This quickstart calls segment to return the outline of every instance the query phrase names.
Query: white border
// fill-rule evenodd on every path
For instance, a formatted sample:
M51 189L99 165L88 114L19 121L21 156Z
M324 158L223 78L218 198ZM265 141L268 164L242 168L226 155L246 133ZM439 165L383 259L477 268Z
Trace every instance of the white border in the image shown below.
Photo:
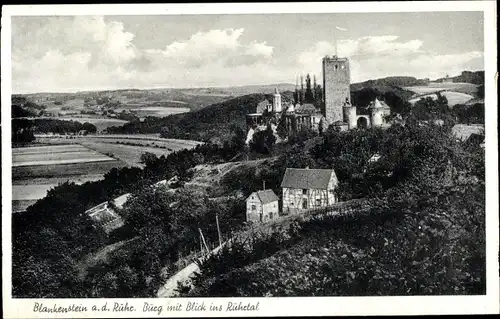
M483 296L393 297L319 297L273 298L134 299L124 300L142 310L143 301L149 301L164 306L178 302L185 304L189 301L201 301L225 304L229 301L260 301L260 312L163 312L161 316L167 317L226 316L303 316L336 315L457 314L500 313L498 258L499 247L498 178L497 101L496 1L424 1L418 2L310 3L263 3L185 4L163 5L150 4L104 5L43 5L3 6L2 11L1 55L2 125L2 223L3 227L2 246L4 255L2 260L3 294L3 309L5 318L41 318L49 316L44 313L34 313L32 309L34 302L42 302L48 306L54 304L67 305L72 303L90 306L94 304L113 303L114 299L11 299L11 292L11 187L10 106L11 84L11 16L66 15L142 15L217 14L310 13L332 13L454 11L484 11L485 62L486 122L486 187L487 279L487 294ZM59 318L80 318L92 316L105 317L152 317L155 313L143 313L139 311L132 313L75 313L52 315Z

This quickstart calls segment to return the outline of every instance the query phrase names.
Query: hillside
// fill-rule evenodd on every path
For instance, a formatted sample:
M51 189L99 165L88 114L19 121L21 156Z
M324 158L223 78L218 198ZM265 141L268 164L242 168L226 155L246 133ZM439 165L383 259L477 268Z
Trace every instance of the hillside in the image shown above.
M464 71L459 75L454 77L444 78L440 78L434 81L437 82L441 82L445 80L451 81L455 83L467 83L480 85L484 84L484 71Z
M231 126L235 126L245 129L245 115L253 112L258 103L265 99L272 100L272 95L259 93L254 93L231 99L205 107L199 110L186 113L173 115L163 118L147 118L142 122L134 122L128 123L121 127L108 128L108 132L113 133L156 133L160 132L164 137L189 139L194 140L219 142L229 135ZM284 92L282 101L291 99L291 92Z
M359 180L359 189L367 191L366 204L356 209L305 219L275 227L271 233L256 231L251 240L236 242L200 266L201 272L193 278L193 289L184 291L181 297L210 297L318 296L441 295L485 294L485 240L484 151L459 143L437 127L409 127L389 128L382 133L382 143L371 143L381 153L381 160L372 166L367 166L367 171ZM351 184L356 178L350 174L343 176L344 163L353 163L351 156L358 156L370 147L362 143L354 143L365 132L344 132L334 140L329 140L336 133L324 138L324 145L310 153L316 164L334 166L340 181ZM327 159L328 154L340 154L341 161ZM381 178L383 182L377 186L372 182ZM334 150L345 141L344 149ZM349 188L350 194L358 186ZM359 167L352 172L363 171ZM277 171L275 167L269 171Z
M356 83L351 84L351 90L355 91L363 88L384 87L398 87L411 86L426 85L430 81L427 79L418 79L414 77L402 76L391 76L393 77L388 77Z

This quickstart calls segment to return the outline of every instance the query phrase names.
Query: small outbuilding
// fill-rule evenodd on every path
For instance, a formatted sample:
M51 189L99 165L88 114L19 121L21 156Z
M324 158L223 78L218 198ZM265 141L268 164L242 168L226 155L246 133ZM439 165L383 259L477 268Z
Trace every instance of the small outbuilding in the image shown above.
M270 190L263 190L254 192L247 198L246 203L246 220L249 222L265 222L273 219L279 216L279 199L273 191L269 189Z

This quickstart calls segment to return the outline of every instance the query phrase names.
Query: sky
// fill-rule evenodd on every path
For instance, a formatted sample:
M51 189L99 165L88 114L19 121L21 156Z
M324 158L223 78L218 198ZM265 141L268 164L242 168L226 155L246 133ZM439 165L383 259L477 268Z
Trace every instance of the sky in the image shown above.
M321 84L321 59L326 55L337 55L350 58L351 82L356 82L390 76L410 76L434 79L447 75L454 76L465 70L484 70L483 12L419 12L415 13L363 13L208 15L108 16L12 16L12 93L61 92L131 88L180 88L285 83L295 83L297 75L314 73Z

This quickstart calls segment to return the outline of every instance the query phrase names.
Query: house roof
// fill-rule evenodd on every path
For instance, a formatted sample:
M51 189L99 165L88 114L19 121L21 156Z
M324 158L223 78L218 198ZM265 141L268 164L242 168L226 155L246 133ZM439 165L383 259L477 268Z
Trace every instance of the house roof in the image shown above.
M379 101L377 98L369 104L368 109L377 108L391 108L383 101Z
M273 202L278 201L278 198L276 194L270 189L266 190L263 190L255 192L250 195L251 196L254 194L256 194L262 204L265 204Z
M296 105L295 110L296 113L313 114L317 112L317 111L316 107L312 104L308 103L306 103L297 107Z
M470 143L481 144L485 142L485 138L484 134L482 134L472 133L467 139L466 141Z
M336 183L337 179L336 175L333 169L307 169L287 168L282 182L281 187L287 188L306 189L327 189L330 180L333 174Z
M456 124L452 129L452 133L459 139L463 141L467 140L472 134L475 134L484 135L484 125L480 124L476 125Z

